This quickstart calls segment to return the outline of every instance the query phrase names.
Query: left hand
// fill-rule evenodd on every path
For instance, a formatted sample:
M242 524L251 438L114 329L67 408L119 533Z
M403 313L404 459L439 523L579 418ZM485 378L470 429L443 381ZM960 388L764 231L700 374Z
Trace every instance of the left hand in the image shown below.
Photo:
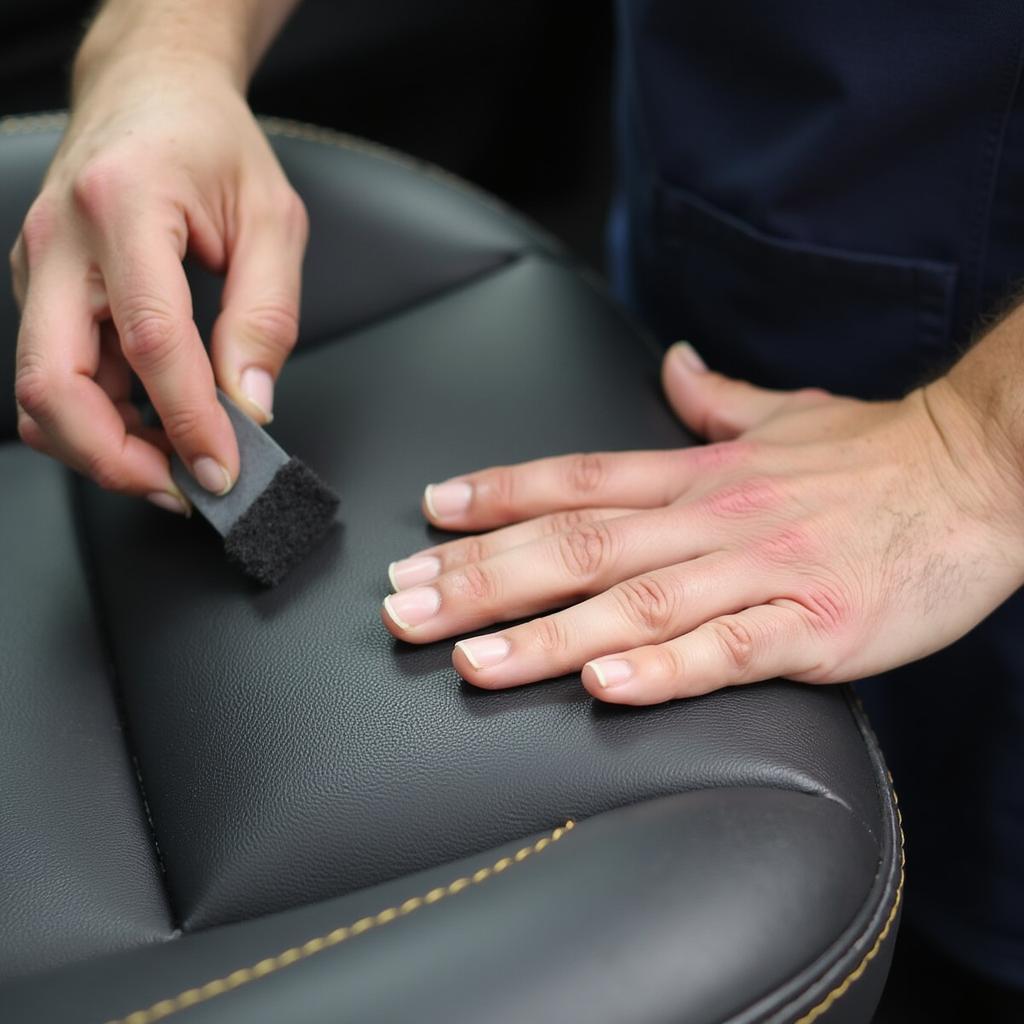
M684 424L715 443L676 450L563 456L485 470L426 488L424 514L439 528L492 531L436 546L390 566L395 593L386 599L381 617L396 638L421 644L526 616L541 616L523 624L457 642L452 661L462 677L481 688L500 689L582 670L582 682L593 696L612 703L644 705L780 676L808 683L834 683L871 675L931 653L966 633L1024 582L1024 487L987 445L984 424L942 379L896 402L868 403L813 390L773 392L709 372L689 345L671 349L662 368L667 397Z

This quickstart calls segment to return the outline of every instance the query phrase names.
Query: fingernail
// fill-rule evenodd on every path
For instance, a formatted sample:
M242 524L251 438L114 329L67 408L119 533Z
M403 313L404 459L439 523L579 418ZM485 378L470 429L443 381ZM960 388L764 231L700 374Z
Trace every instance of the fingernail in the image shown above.
M241 390L248 402L260 412L267 423L274 419L272 414L274 390L274 381L270 373L260 367L248 367L242 373L240 379Z
M441 573L441 560L433 556L418 556L393 562L388 566L388 574L393 590L398 591L433 580Z
M191 507L183 498L176 494L165 491L150 492L146 497L148 501L161 509L187 517L191 516Z
M706 372L708 368L704 361L690 343L681 341L672 346L673 355L681 361L686 368L694 372Z
M510 643L503 636L492 634L459 641L454 645L460 650L475 669L480 669L492 667L503 661L508 655L510 651Z
M632 678L634 673L632 665L627 661L619 659L611 659L602 661L596 661L588 663L602 689L610 689L626 683Z
M424 495L425 503L432 517L438 519L450 518L464 512L469 506L473 492L472 485L464 481L457 481L447 483L427 485Z
M212 458L207 456L202 456L193 462L193 473L198 482L207 490L216 495L223 496L231 490L233 483L227 469Z
M432 587L418 587L387 596L384 601L384 606L389 616L400 629L409 629L421 625L430 619L438 612L441 602L440 592Z

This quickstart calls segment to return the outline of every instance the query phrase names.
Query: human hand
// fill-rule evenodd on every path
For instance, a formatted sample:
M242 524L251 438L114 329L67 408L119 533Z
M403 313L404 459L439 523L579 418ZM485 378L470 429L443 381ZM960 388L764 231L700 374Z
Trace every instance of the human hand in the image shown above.
M815 391L773 392L711 373L689 346L674 346L663 363L663 382L669 401L686 426L716 443L678 450L566 456L476 472L426 489L426 518L443 529L493 531L427 549L390 567L395 594L386 599L381 618L394 637L421 644L531 615L541 618L456 643L452 661L461 676L481 688L502 689L582 669L582 683L593 696L608 702L643 705L780 676L814 684L858 679L924 656L959 638L1024 582L1024 487L992 449L975 415L943 379L897 402L869 403Z
M25 442L83 472L107 489L145 496L161 507L187 513L190 507L170 478L168 453L172 445L203 486L218 494L230 489L238 474L239 458L233 430L215 395L215 382L259 422L271 419L273 384L297 337L301 263L307 235L306 214L245 102L242 89L221 63L204 57L147 53L141 43L119 58L106 54L76 75L76 99L68 129L11 254L14 290L23 312L17 347L16 394L20 435ZM193 321L190 291L181 263L187 251L227 279L208 355ZM138 375L160 418L162 429L145 428L130 395L132 370Z

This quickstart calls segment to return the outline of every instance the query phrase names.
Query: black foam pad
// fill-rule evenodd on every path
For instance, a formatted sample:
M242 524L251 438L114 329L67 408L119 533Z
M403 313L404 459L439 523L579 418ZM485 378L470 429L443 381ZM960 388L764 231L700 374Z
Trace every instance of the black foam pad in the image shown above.
M314 547L330 527L339 504L339 498L300 460L291 458L274 476L269 484L236 521L225 537L225 549L230 559L241 567L246 574L264 585L273 586Z
M329 529L340 500L317 475L299 460L291 457L260 427L219 390L218 398L226 410L236 434L240 457L240 472L232 490L219 497L201 487L176 455L172 460L172 476L197 510L224 537L227 556L253 579L266 586L276 585L311 549Z

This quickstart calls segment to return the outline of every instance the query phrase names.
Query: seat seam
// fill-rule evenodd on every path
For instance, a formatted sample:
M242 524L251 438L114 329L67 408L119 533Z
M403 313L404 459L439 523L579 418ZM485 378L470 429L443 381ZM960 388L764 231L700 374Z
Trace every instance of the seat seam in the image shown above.
M181 1010L210 1000L251 982L275 973L366 932L407 916L425 906L433 905L464 890L480 884L537 854L559 841L575 827L575 822L570 819L547 835L486 867L481 868L470 875L460 876L446 885L433 888L421 896L414 897L294 946L254 964L179 993L122 1017L109 1020L106 1024L152 1024Z
M516 252L510 250L497 262L481 269L458 281L444 285L379 313L372 314L336 330L326 329L311 337L302 336L289 359L290 364L305 355L331 344L342 342L353 336L370 330L393 319L410 314L489 280L513 269L526 258L549 259L546 254L528 250Z
M166 867L156 833L154 820L143 780L140 762L132 738L132 731L114 654L113 632L98 579L95 554L87 536L82 485L69 471L66 476L66 485L69 491L76 542L82 565L83 575L96 625L96 630L106 664L111 696L122 738L124 751L130 763L130 769L136 781L136 791L164 897L172 931L176 931L180 923L171 894Z
M257 120L264 132L272 136L289 138L371 156L399 166L449 187L476 202L515 221L535 240L555 252L564 252L564 247L556 238L525 219L512 207L457 175L431 162L417 159L390 147L333 129L291 119L269 116L258 116ZM40 134L51 131L63 131L68 125L67 111L51 111L34 114L8 115L0 118L0 135Z
M793 1024L811 1024L829 1011L836 1002L841 999L862 976L870 963L876 958L892 929L901 906L905 877L905 838L902 823L902 813L899 808L897 795L892 784L892 777L890 772L890 789L895 803L900 841L900 871L893 902L885 922L871 947L861 959L857 965L814 1006L797 1020Z

